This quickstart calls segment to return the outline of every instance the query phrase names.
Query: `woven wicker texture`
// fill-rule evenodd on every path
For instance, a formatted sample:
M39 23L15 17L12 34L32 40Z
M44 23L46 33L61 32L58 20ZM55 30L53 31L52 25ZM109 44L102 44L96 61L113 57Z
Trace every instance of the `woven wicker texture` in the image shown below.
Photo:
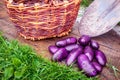
M16 0L12 1L12 0L7 1L5 0L5 2L10 18L15 25L18 29L18 33L26 39L37 40L48 38L55 37L60 37L66 35L70 32L73 25L77 16L80 5L81 0Z

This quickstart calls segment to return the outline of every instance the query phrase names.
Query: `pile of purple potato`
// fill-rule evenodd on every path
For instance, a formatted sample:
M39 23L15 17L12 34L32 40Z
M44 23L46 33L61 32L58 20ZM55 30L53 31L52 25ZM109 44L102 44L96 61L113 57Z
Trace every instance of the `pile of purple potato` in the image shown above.
M79 69L84 71L84 73L88 76L93 77L100 73L105 65L106 65L107 61L105 54L100 50L99 49L99 44L95 41L90 39L92 38L88 37L90 36L84 35L83 36L78 39L78 40L74 37L70 37L56 42L55 45L53 45L49 46L49 50L52 55L53 55L52 58L53 61L60 61L65 60L66 65L69 66L76 62L78 65Z

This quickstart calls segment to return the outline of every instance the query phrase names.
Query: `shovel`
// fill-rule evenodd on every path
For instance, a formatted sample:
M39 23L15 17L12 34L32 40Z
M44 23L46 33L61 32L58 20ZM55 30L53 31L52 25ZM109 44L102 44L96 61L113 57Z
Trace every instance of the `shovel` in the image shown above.
M86 10L85 13L84 13L79 25L79 30L80 34L84 35L88 35L92 37L98 36L103 34L109 31L119 23L120 19L120 0L94 0Z

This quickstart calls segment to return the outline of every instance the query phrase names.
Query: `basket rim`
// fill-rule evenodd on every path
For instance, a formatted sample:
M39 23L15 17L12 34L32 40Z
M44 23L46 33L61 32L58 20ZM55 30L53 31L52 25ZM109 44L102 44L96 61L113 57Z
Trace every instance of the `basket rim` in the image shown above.
M71 4L76 3L76 1L77 1L77 5L80 1L81 3L81 0L73 0L74 1L68 2L69 1L61 3L57 4L56 4L52 6L49 4L39 5L39 3L36 3L36 6L35 4L33 5L26 6L28 5L22 3L18 4L13 4L8 1L10 0L4 0L7 6L12 7L14 7L19 8L17 7L26 8L41 8L46 7L53 8L57 7L55 8L62 6L67 6Z

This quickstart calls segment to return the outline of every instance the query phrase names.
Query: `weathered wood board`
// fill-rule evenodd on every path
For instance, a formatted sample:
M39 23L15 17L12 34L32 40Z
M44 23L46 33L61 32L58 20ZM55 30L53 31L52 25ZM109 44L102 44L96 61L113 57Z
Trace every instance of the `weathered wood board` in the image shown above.
M4 36L8 39L10 40L12 39L16 39L20 42L23 43L28 44L34 48L37 52L40 55L46 58L50 59L51 57L51 56L48 51L48 49L47 49L49 45L54 45L57 40L70 36L73 36L79 38L81 36L78 31L78 26L79 28L77 21L73 27L72 32L67 36L60 38L55 38L43 40L38 41L34 41L26 40L19 36L15 27L11 21L9 19L4 6L2 1L0 1L0 31L2 31ZM119 33L113 30L111 30L111 31L101 36L94 38L93 39L99 42L101 46L100 45L100 49L104 52L107 57L108 63L112 64L113 65L119 69L120 69L120 35L116 34ZM120 80L120 74L118 74L119 78L118 79L114 76L113 71L109 68L105 67L107 68L104 68L104 69L100 75L100 79L103 80Z

